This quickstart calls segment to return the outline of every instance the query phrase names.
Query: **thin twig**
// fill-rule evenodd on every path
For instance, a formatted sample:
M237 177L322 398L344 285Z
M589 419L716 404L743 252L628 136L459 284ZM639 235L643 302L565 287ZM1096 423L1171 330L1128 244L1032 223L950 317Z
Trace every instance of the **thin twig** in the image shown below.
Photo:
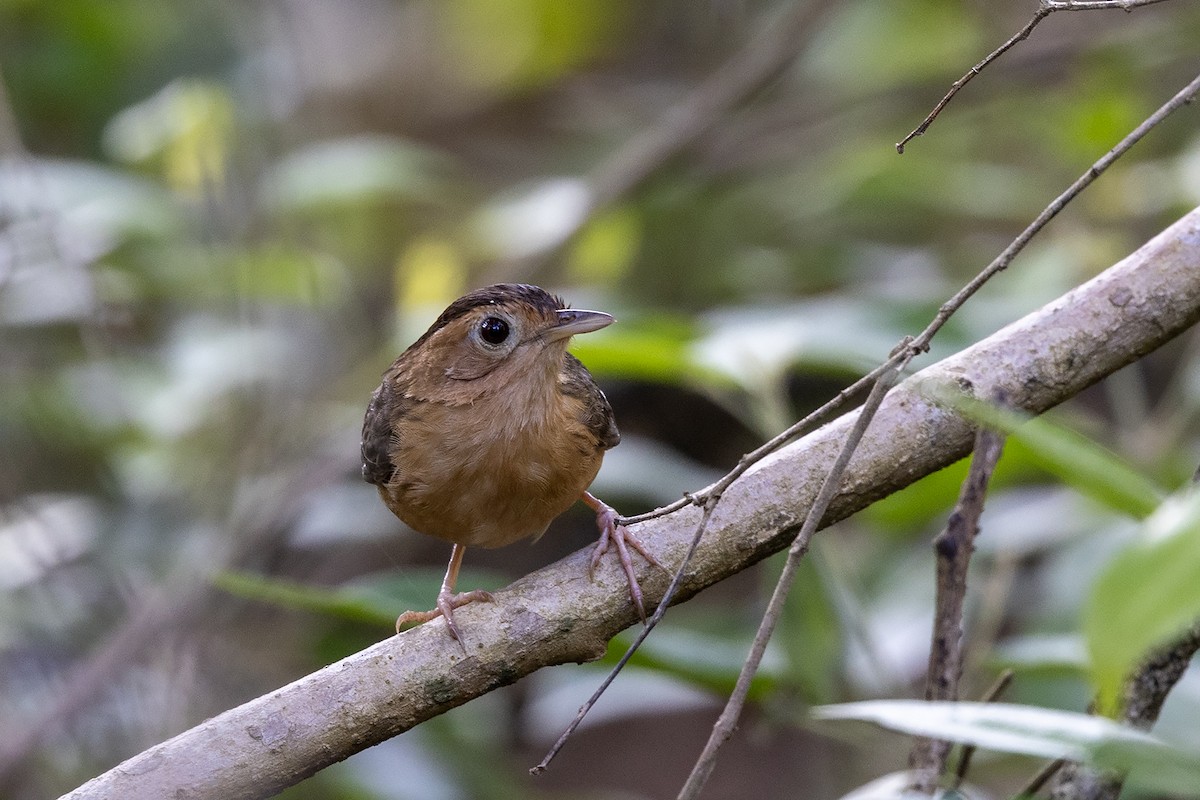
M703 750L678 796L680 800L689 800L698 797L714 767L718 751L735 729L767 645L781 615L801 560L808 550L809 543L830 504L840 489L843 474L862 437L889 390L914 354L910 352L891 370L879 378L864 404L854 425L848 433L836 460L828 472L799 532L789 549L787 558L734 689L717 721Z
M687 495L671 504L639 515L620 518L619 523L623 525L633 525L666 515L692 504L704 506L713 498L717 498L742 474L761 459L797 438L827 422L854 397L874 384L885 373L896 366L902 359L907 360L911 358L903 349L907 341L892 353L889 359L840 392L820 407L752 451L743 455L736 466L719 480L706 489Z
M963 87L989 64L1015 45L1029 36L1032 30L1053 10L1043 5L1024 27L953 83L949 90L920 124L895 145L898 154L903 154L907 143L913 139L924 134L932 123L951 100Z
M939 309L934 319L919 336L896 350L890 362L900 358L903 364L920 352L926 351L933 336L959 308L993 276L1007 267L1015 257L1043 227L1114 162L1171 113L1190 101L1200 89L1200 75L1193 80L1100 159L1058 197L986 268ZM680 797L695 797L688 789L697 773L695 768ZM664 597L664 605L671 598Z
M963 665L963 614L967 585L967 574L990 480L1003 448L1004 435L982 427L977 433L974 454L957 502L943 530L934 540L937 566L936 601L925 693L926 700L957 700ZM931 794L937 786L952 745L949 740L920 737L914 743L909 763L914 775L912 789L923 794Z
M1029 780L1025 786L1014 796L1014 800L1031 797L1037 792L1068 763L1065 759L1058 759L1045 766Z
M905 350L894 353L890 359L802 420L755 450L743 456L733 470L702 492L691 494L669 505L641 515L619 519L617 524L630 525L647 521L670 514L692 504L699 504L703 511L684 557L655 611L621 658L591 696L580 708L574 718L540 762L529 771L536 776L542 774L607 688L615 679L662 618L676 595L680 584L706 531L713 512L727 488L750 467L767 455L828 418L871 379L877 380L890 369L900 369L915 355Z
M1130 13L1134 8L1156 4L1166 0L1042 0L1040 1L1052 11L1064 10L1068 11L1079 10L1122 10Z
M1006 668L982 696L981 701L987 703L995 702L1007 689L1016 674L1012 668ZM958 790L965 780L973 755L977 748L973 745L965 745L962 749L958 764L954 774L954 779L949 789Z
M985 68L1019 42L1027 38L1035 27L1053 12L1062 11L1112 9L1130 12L1136 7L1154 4L1165 0L1040 0L1039 7L1026 25L951 85L948 91L919 125L895 145L898 154L903 154L906 144L915 138L923 135L949 102L965 85Z

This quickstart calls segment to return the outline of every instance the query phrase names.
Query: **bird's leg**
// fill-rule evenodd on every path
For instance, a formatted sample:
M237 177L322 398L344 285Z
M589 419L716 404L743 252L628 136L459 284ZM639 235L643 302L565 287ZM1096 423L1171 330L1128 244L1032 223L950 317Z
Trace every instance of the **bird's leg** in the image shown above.
M433 610L425 612L407 611L397 618L396 627L398 634L404 625L425 623L439 616L444 617L453 638L462 643L462 636L453 618L453 609L471 602L482 601L493 601L494 597L488 591L478 590L455 594L454 589L466 547L455 543L447 570Z
M666 571L666 569L646 548L634 535L618 524L618 516L615 510L588 492L584 491L581 500L596 512L597 527L600 531L600 537L592 554L589 564L589 578L591 578L601 558L608 549L610 542L614 543L623 569L627 579L631 599L642 622L646 622L646 617L641 589L636 576L629 550L634 549L648 562Z

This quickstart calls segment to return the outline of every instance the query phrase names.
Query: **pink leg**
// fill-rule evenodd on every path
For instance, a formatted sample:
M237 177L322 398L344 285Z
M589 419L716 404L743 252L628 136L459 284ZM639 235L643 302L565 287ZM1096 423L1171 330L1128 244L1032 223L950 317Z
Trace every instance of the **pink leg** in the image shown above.
M425 612L407 611L397 618L396 629L399 634L403 625L424 623L442 615L445 618L452 637L462 644L463 640L460 632L453 618L453 609L471 602L482 601L494 601L493 596L489 592L478 590L457 594L453 591L465 552L466 546L455 544L452 553L451 559L433 610Z
M627 579L631 599L643 624L647 618L645 612L642 593L635 572L629 550L634 549L649 563L665 571L666 569L645 547L640 541L623 527L617 524L618 516L614 509L601 501L589 492L584 491L582 501L595 511L600 537L589 561L589 577L591 577L611 542L615 544L619 559Z

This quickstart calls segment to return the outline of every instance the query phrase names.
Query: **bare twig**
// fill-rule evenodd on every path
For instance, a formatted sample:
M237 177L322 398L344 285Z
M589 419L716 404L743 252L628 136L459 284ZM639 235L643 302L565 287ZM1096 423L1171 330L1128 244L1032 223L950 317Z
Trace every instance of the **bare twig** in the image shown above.
M955 507L945 527L934 541L937 565L935 613L925 694L926 700L957 700L959 683L963 666L963 613L967 584L967 573L984 506L988 485L1003 448L1003 435L982 427L977 434L974 456ZM914 773L913 790L930 795L937 786L952 745L950 741L921 737L915 741L909 764Z
M1026 39L1037 25L1053 12L1060 11L1091 10L1108 9L1130 11L1137 7L1154 4L1165 0L1040 0L1039 7L1026 25L951 85L948 91L920 124L895 145L898 154L903 154L906 144L915 138L923 135L945 107L964 86L990 64L1018 43Z
M1192 81L1099 160L1048 205L988 266L940 307L933 320L917 337L907 339L895 348L888 360L848 387L819 409L740 459L738 465L713 485L656 511L620 520L618 524L644 523L679 511L694 503L705 509L687 553L677 569L675 577L655 613L595 694L583 705L573 721L548 754L532 771L537 774L543 771L606 688L623 668L672 603L682 575L687 571L700 540L705 534L711 513L725 491L754 464L826 419L860 391L876 382L889 371L906 364L917 355L927 351L932 338L945 324L987 281L1006 268L1040 230L1112 164L1171 113L1190 101L1200 89L1200 75Z
M410 728L431 717L547 665L594 659L605 653L607 639L636 621L618 565L604 564L589 581L586 550L529 575L496 594L497 602L465 607L459 622L473 630L471 658L465 659L437 620L389 639L206 722L136 756L70 794L71 799L144 796L169 797L184 789L195 800L265 797L359 751ZM1034 414L1046 410L1162 344L1200 320L1200 213L1198 209L1111 269L1002 331L904 381L889 393L859 447L823 523L829 524L966 455L974 438L973 423L928 399L926 384L955 385L984 398L1005 390L1012 406ZM774 454L727 489L674 599L686 598L789 545L853 422L849 414ZM643 522L636 531L663 558L678 561L691 542L701 510L686 507L673 515ZM648 603L658 602L667 581L651 570L642 579Z
M1012 682L1015 672L1010 668L1006 668L981 698L982 702L989 703L997 701ZM953 790L959 789L964 781L976 748L974 745L966 745L962 748L960 759L955 771L953 782L949 788Z
M691 800L698 797L715 765L718 751L733 733L748 696L751 683L781 614L801 561L812 537L839 489L845 469L888 391L902 371L908 359L904 359L877 381L849 432L833 465L826 475L816 499L810 507L801 530L790 546L785 564L764 614L747 658L739 674L735 687L715 725L705 746L678 797L682 800Z
M1041 0L1042 3L1053 11L1064 10L1070 11L1075 10L1122 10L1130 13L1134 8L1156 4L1166 0Z
M987 66L1018 43L1028 37L1034 28L1052 11L1044 5L1037 10L1032 18L1024 27L953 83L948 91L920 124L895 145L898 154L903 154L907 143L923 134L946 106L961 89Z
M1068 763L1065 759L1058 759L1049 763L1036 773L1014 797L1014 800L1031 797L1036 793Z

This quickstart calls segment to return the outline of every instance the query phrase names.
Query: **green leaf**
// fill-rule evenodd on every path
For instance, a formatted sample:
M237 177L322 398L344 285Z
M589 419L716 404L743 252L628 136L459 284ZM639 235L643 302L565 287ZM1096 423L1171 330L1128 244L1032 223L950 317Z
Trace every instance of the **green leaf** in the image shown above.
M441 585L442 573L440 569L405 569L403 574L389 573L335 588L318 587L247 572L227 571L217 574L213 579L214 586L237 596L289 608L315 612L370 625L392 626L397 616L405 610L431 608ZM504 581L500 577L478 570L464 570L460 575L460 586L495 588Z
M312 586L245 572L224 571L213 577L214 586L236 596L294 609L306 610L369 624L387 624L394 621L399 612L382 609L376 599L366 596L357 596L349 591Z
M731 385L727 378L694 359L691 349L695 331L692 325L680 318L675 318L664 314L654 318L633 319L598 334L574 338L570 349L594 374L675 385L697 382L707 385Z
M881 700L816 707L812 713L818 719L867 721L908 734L945 739L998 751L1054 759L1081 761L1120 771L1139 769L1139 784L1155 791L1191 793L1200 782L1200 758L1153 736L1102 717L1064 711L1009 704L966 702L929 702L914 700Z
M1013 441L1027 448L1031 459L1041 467L1077 490L1113 509L1140 519L1152 513L1162 501L1164 492L1121 457L1079 433L1040 417L1032 417L1022 412L1001 408L951 390L943 384L926 387L925 392L934 401L951 407L972 421L1003 432Z
M1169 499L1142 524L1137 541L1114 559L1096 581L1085 612L1083 628L1102 708L1112 710L1118 707L1121 687L1128 674L1155 646L1164 644L1193 625L1200 616L1200 490L1193 490Z

